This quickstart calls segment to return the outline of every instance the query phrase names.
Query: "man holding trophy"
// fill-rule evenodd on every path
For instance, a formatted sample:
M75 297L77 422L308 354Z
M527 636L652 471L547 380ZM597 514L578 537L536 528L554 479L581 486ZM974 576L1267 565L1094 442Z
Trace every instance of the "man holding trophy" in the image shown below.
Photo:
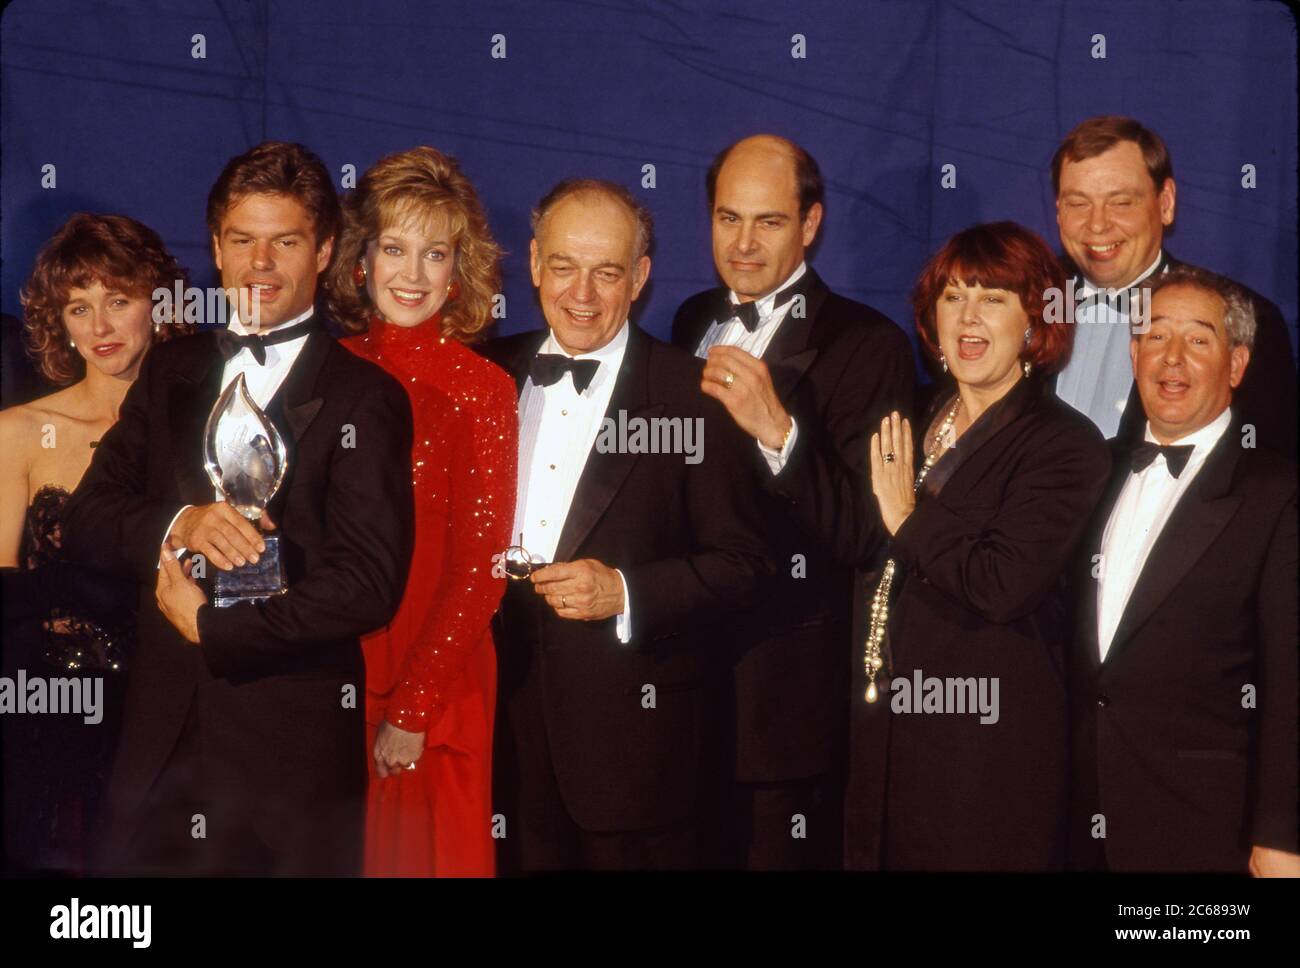
M146 583L121 743L109 791L110 825L104 870L136 874L349 874L359 872L366 775L361 634L387 623L400 600L412 550L411 412L406 394L394 378L336 345L313 308L318 275L328 263L339 218L337 197L321 160L298 144L267 142L228 162L209 196L207 218L215 261L234 311L229 327L170 342L165 353L151 353L66 511L64 546L81 561L108 570L130 569Z

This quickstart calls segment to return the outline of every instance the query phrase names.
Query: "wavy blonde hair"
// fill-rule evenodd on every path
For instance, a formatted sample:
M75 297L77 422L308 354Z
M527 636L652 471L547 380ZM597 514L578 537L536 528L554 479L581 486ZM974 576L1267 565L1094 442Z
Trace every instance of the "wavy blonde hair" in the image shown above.
M343 223L323 285L327 309L338 323L351 332L364 332L375 309L365 286L357 286L352 275L368 244L385 229L413 218L423 220L445 217L455 248L453 279L460 282L459 298L444 304L440 326L443 335L465 342L474 342L491 322L491 306L500 284L499 260L502 251L491 235L484 209L473 185L462 172L456 159L431 147L423 146L385 157L366 172L355 189L343 199Z

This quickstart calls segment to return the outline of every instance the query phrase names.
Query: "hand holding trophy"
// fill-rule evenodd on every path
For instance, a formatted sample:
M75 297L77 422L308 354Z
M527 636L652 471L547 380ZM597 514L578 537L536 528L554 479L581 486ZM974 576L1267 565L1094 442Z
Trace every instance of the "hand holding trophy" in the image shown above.
M205 468L214 486L220 490L231 507L256 525L281 485L288 468L287 452L281 435L252 398L242 372L222 393L209 415L204 432L203 449ZM240 602L261 600L283 593L287 587L282 564L279 535L263 533L265 549L256 562L217 572L214 579L213 604L220 608Z

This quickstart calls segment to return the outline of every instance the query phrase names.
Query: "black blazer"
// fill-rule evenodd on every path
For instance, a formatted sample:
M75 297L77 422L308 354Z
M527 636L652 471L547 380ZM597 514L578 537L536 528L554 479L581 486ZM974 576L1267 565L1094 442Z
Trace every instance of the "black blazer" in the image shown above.
M786 466L774 477L752 438L747 441L747 465L757 477L748 485L764 492L764 529L776 571L731 640L729 683L720 700L729 710L720 727L731 741L734 778L750 782L771 782L811 776L842 767L845 742L854 555L844 554L846 530L863 525L878 545L881 535L877 510L871 494L867 448L871 431L890 410L911 411L915 374L910 342L901 330L877 310L832 293L809 266L805 317L786 317L762 357L770 369L779 398L798 424L798 435ZM680 306L671 329L674 344L694 354L728 290L717 288L694 295Z
M726 647L727 615L752 600L759 578L770 573L758 532L758 511L751 490L736 485L745 442L722 407L699 391L700 362L633 327L607 410L608 416L704 418L703 461L691 466L681 454L589 453L556 550L557 562L591 558L623 571L632 612L632 642L619 643L614 620L579 622L560 619L525 582L512 583L495 624L499 673L497 751L508 760L519 754L519 731L541 715L558 790L571 817L585 830L610 832L642 829L684 818L696 812L705 735L707 673L715 651ZM483 352L513 375L520 389L546 333L534 331L490 341ZM656 708L642 708L643 687L655 685Z
M1217 870L1244 873L1253 844L1297 852L1297 758L1300 754L1297 726L1297 489L1295 465L1264 450L1242 448L1241 417L1235 418L1171 514L1140 574L1104 662L1100 660L1096 614L1097 582L1081 573L1077 633L1072 652L1072 709L1075 735L1074 804L1070 833L1072 862L1093 867L1102 856L1110 870ZM1083 564L1100 553L1105 526L1131 469L1129 450L1116 444L1115 473L1106 499L1097 511ZM1105 839L1092 837L1096 813L1105 817Z
M899 694L882 685L876 703L866 704L861 651L857 655L849 792L846 808L846 864L853 869L1042 870L1063 866L1068 755L1065 665L1069 636L1063 579L1107 479L1109 457L1101 435L1088 419L1041 388L1038 378L1020 381L937 461L930 477L948 477L937 494L925 493L890 543L890 555L897 563L888 633L888 671L894 679L932 678L998 681L997 722L981 723L978 713L893 712ZM915 430L923 436L927 420L921 419Z
M175 746L188 719L197 724L207 789L244 801L256 816L257 834L296 872L345 872L359 869L360 822L367 771L363 721L364 673L358 636L388 622L400 600L410 559L413 510L410 475L411 413L406 393L394 379L341 347L321 329L312 333L266 412L286 439L290 468L268 511L279 527L288 592L261 603L199 609L200 645L187 644L161 614L155 602L156 564L166 527L182 505L212 503L214 490L203 468L202 429L219 392L224 363L211 331L175 340L151 349L112 429L106 434L66 511L64 541L73 556L103 570L130 570L142 580L138 647L132 661L124 726L109 794L115 850L126 849L137 811Z
M1267 298L1236 282L1252 302L1257 323L1255 340L1246 372L1239 387L1233 392L1233 408L1245 422L1255 425L1257 445L1291 460L1295 458L1297 443L1297 371L1286 324L1278 307ZM1144 439L1146 416L1134 381L1116 436L1120 440L1136 443ZM1185 264L1166 253L1163 267L1174 268ZM1078 269L1067 258L1063 263L1068 273L1079 279Z

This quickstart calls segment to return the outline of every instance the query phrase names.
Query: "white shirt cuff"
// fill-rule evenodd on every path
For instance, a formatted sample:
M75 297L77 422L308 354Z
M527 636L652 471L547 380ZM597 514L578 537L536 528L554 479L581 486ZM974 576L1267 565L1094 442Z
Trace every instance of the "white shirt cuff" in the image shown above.
M183 512L194 506L192 505L184 505L169 522L159 546L166 543L172 529ZM181 548L174 551L178 558L185 554L187 549ZM161 558L156 566L160 568Z
M626 581L621 570L615 569L621 580L624 592L624 610L616 618L616 632L620 643L627 644L631 638L631 618L630 597Z
M797 439L797 422L791 416L791 427L789 435L780 450L773 449L758 441L758 446L771 472L775 476L781 472Z

